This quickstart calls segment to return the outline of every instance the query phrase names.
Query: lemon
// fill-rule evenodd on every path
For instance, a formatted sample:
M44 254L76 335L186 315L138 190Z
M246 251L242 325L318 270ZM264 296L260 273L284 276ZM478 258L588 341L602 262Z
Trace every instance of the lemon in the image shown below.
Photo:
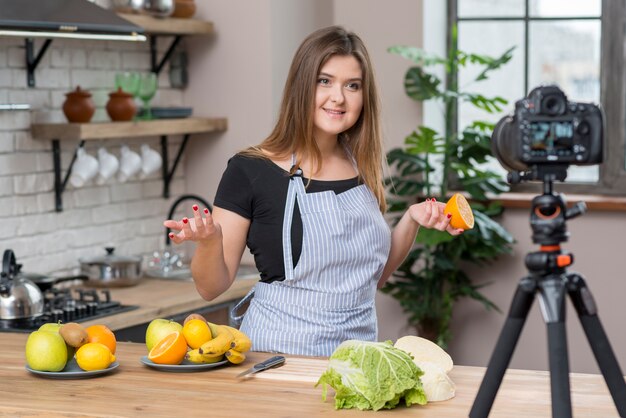
M208 325L205 321L198 319L192 319L185 324L183 328L183 335L186 341L187 341L187 345L193 349L196 349L206 342L212 340L212 334L210 329Z
M87 343L78 349L75 356L77 363L81 369L88 371L107 369L115 360L115 356L111 352L111 351L106 345L99 343Z

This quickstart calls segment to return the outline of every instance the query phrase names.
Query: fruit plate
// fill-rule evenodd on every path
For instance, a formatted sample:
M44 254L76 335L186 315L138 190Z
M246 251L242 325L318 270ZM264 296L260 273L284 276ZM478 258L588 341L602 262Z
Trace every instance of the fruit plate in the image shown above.
M63 370L59 372L51 372L34 370L27 365L25 366L28 371L38 376L57 379L75 379L90 378L109 373L119 367L119 362L113 362L107 369L89 371L85 371L80 368L74 359L73 359L67 363L67 364Z
M158 370L170 372L193 372L202 371L218 367L228 363L228 361L224 360L214 363L210 363L204 364L194 363L187 360L183 360L182 364L176 365L158 364L153 362L149 360L147 356L143 356L140 360L143 364L147 366Z

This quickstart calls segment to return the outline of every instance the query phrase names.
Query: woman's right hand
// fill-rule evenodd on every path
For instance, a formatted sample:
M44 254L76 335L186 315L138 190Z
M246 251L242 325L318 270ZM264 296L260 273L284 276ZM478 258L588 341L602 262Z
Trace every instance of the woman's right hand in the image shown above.
M192 206L193 218L184 217L181 221L169 220L164 221L163 225L174 231L169 233L170 240L176 244L180 244L186 241L193 241L199 244L206 243L210 243L222 237L221 228L219 224L215 223L208 208L203 208L204 217L196 204Z

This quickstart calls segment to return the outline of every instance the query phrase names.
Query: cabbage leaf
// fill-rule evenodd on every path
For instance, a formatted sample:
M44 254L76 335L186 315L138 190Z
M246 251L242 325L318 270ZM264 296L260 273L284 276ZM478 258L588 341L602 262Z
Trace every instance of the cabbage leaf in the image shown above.
M321 375L316 385L322 384L322 399L326 400L327 386L331 386L335 391L335 409L346 409L357 408L361 410L371 410L390 409L394 408L402 402L407 406L414 404L424 405L427 401L420 379L422 372L415 364L407 353L392 346L391 341L379 342L370 342L354 340L347 340L338 346L329 359L328 369Z

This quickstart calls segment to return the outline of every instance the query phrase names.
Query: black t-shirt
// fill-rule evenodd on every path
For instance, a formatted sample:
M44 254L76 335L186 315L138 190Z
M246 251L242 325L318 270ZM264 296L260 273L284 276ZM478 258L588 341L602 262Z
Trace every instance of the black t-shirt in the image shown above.
M238 155L234 155L229 161L218 188L214 202L215 206L234 212L252 221L251 222L247 238L247 245L254 257L262 282L283 281L285 277L282 241L282 230L289 178L289 173L267 159ZM332 181L311 180L307 187L307 194L331 190L338 194L360 185L359 181L356 177L351 179ZM291 230L291 240L294 266L296 266L302 250L302 223L296 199ZM309 179L303 179L306 186Z

